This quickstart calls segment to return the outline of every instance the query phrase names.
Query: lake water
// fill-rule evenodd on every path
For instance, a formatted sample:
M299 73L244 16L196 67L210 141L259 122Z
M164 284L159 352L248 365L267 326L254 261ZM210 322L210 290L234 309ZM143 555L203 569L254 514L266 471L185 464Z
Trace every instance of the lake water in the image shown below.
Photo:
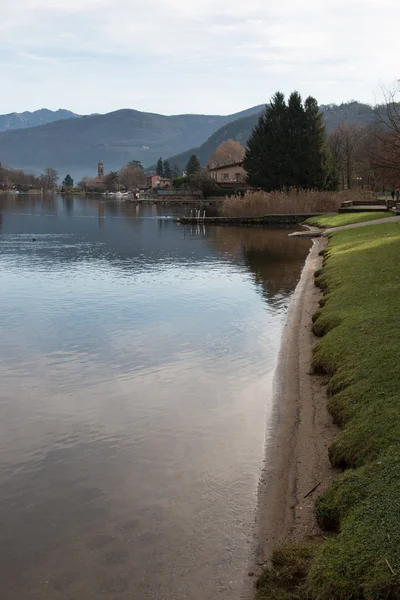
M173 210L155 206L139 207L96 200L0 196L0 384L0 598L6 600L92 600L96 599L235 600L240 597L249 552L268 417L271 407L271 382L288 304L310 246L309 240L288 237L288 229L180 225L169 219L156 218L173 214Z

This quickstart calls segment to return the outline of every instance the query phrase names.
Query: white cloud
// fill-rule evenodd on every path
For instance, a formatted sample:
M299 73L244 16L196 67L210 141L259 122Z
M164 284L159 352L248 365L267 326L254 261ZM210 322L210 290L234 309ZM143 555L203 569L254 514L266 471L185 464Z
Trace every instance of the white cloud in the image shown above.
M56 108L63 106L79 112L103 112L124 106L158 112L214 112L227 113L266 101L278 89L288 92L297 88L304 94L314 94L320 102L337 102L351 98L372 102L380 80L389 83L399 76L397 54L400 5L397 0L293 0L279 3L263 0L201 0L196 3L184 0L88 0L15 0L3 14L0 26L3 80L8 80L7 93L0 99L0 112L45 107Z

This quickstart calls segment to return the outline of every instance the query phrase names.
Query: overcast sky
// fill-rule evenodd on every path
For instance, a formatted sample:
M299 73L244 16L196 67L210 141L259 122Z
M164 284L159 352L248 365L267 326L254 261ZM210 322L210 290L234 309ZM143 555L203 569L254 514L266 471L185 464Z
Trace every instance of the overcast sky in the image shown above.
M314 95L320 103L340 102L352 99L374 104L380 84L390 84L400 77L399 61L400 41L400 0L25 0L1 0L0 36L1 113L42 108L66 108L82 114L128 108L167 114L195 112L227 114L266 102L277 89L287 93L296 88L304 95Z

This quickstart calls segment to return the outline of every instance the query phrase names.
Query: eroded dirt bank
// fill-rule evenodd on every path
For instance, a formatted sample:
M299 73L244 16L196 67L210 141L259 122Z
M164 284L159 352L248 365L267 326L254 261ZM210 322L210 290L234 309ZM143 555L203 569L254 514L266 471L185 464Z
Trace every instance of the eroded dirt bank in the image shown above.
M254 537L253 563L249 567L250 576L245 586L243 598L251 597L254 580L268 560L273 549L282 542L299 540L321 534L314 517L314 502L317 494L325 490L337 472L331 468L328 458L328 447L337 431L327 410L325 378L311 374L312 348L317 339L312 332L312 316L318 307L321 292L314 286L314 272L321 267L322 259L319 254L326 244L326 239L315 239L290 305L284 331L274 383L274 415L266 435L265 463L259 487L259 502Z

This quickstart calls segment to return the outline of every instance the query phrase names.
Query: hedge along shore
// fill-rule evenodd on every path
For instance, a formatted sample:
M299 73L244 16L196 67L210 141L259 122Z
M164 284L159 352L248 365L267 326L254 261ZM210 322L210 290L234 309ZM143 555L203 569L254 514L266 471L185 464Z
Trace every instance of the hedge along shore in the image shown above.
M266 432L265 467L260 480L254 561L249 567L250 573L260 574L262 565L270 558L272 552L279 544L303 540L305 536L319 539L322 535L317 525L314 514L314 501L318 493L327 489L337 472L331 468L328 457L328 447L337 432L327 411L326 389L324 379L311 374L312 349L317 339L312 331L312 316L318 308L321 293L314 283L314 272L321 267L322 259L320 252L326 245L326 239L316 239L303 269L301 277L290 304L282 341L274 383L274 408L270 430ZM243 597L253 597L252 585L254 580L250 578ZM270 587L264 598L273 598Z
M266 571L260 580L259 598L279 599L358 600L400 599L400 262L400 224L395 222L344 230L330 234L322 269L317 271L316 283L324 292L320 308L314 316L313 331L322 338L315 347L312 360L313 371L328 378L328 409L341 430L329 447L329 457L332 464L345 470L319 497L316 503L316 516L321 527L332 532L327 538L315 544L308 542L293 547L276 549L273 555L272 568ZM300 454L295 456L302 461L308 458Z

